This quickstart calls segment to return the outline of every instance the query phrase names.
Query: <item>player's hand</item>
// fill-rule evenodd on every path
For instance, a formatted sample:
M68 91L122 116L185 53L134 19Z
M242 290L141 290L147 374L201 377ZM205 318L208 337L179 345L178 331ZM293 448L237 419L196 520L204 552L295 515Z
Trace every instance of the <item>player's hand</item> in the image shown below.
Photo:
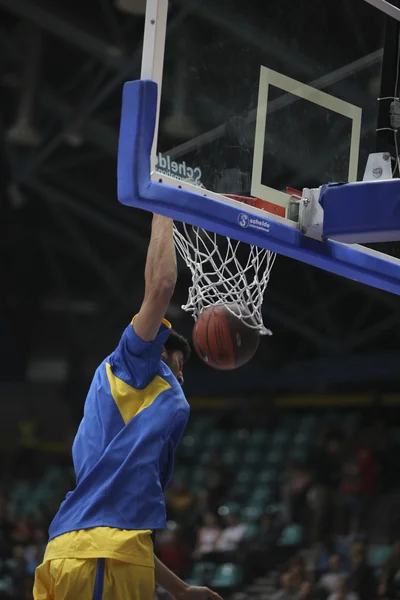
M218 594L205 587L190 586L175 600L224 600Z

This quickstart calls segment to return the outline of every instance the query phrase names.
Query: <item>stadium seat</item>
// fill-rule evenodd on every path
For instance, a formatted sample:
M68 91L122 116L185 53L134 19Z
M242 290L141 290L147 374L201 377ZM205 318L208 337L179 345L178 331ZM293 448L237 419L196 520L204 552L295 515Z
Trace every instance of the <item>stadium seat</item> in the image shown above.
M214 563L210 562L197 562L193 565L193 569L191 575L193 577L200 577L198 578L204 579L204 574L207 573L214 573L216 567Z
M239 514L241 506L241 504L232 500L230 500L226 502L225 501L224 505L219 508L218 512L221 516L225 516L230 513Z
M229 466L233 466L238 464L240 460L240 454L238 450L239 449L233 448L231 447L223 452L222 457L222 459L223 463Z
M266 484L273 484L278 481L278 477L277 472L273 469L263 469L257 476L257 480L259 483Z
M312 436L312 432L306 431L307 430L304 430L300 431L294 436L293 443L296 447L307 445L310 443L310 440Z
M292 448L289 454L290 459L299 462L303 462L306 460L307 456L307 452L305 448L293 447L295 448Z
M226 440L226 437L223 432L219 430L215 430L210 433L203 441L204 448L208 450L214 449L218 448L222 446Z
M242 501L248 498L249 495L252 489L250 485L247 483L242 483L238 482L234 484L229 493L229 495L238 499L240 498Z
M250 450L245 453L243 458L245 463L251 465L256 465L258 464L262 461L263 457L263 453L257 450Z
M210 452L206 451L201 453L198 459L198 461L201 465L206 466L210 465L213 458L213 454Z
M199 441L199 436L195 433L191 433L193 434L188 434L183 437L181 442L183 446L187 449L197 445Z
M206 474L206 469L200 466L201 467L195 467L189 475L189 479L191 480L192 484L202 484L205 478Z
M175 470L173 476L175 481L176 480L186 480L191 473L190 468L186 466L182 465L179 465Z
M317 418L313 415L307 415L302 418L302 419L300 423L299 430L303 432L305 431L310 432L314 429L317 423Z
M253 483L256 479L256 475L254 471L250 469L244 469L239 472L237 476L237 482L243 484L248 483L249 485Z
M42 479L43 482L47 484L53 485L57 485L62 484L65 479L65 474L61 468L51 468L46 471L46 472Z
M249 442L249 445L254 446L264 445L267 443L268 437L267 432L261 429L255 429L251 434Z
M258 487L254 489L251 495L251 501L258 503L258 502L262 502L266 503L270 499L272 495L271 488L268 486L258 486Z
M237 565L231 563L227 563L218 567L214 577L211 582L211 586L217 589L223 589L234 588L242 582L243 576L241 567Z
M282 532L281 536L278 543L281 546L287 547L288 546L297 546L301 544L303 537L303 531L301 526L293 524L289 524L291 525L286 526Z
M255 502L255 501L250 504L246 506L241 509L240 513L242 517L245 521L255 521L259 519L265 511L265 502L259 502L261 501Z
M268 453L267 459L266 463L274 465L278 467L283 464L284 457L283 453L281 451L275 450Z
M259 527L258 523L257 523L252 522L247 524L246 529L245 539L248 540L254 540L257 536L259 531Z
M368 549L367 557L367 561L370 567L376 569L382 567L386 560L391 555L392 549L389 545L371 545Z
M289 439L289 431L282 428L282 429L276 431L272 437L272 441L273 447L280 447L287 443Z

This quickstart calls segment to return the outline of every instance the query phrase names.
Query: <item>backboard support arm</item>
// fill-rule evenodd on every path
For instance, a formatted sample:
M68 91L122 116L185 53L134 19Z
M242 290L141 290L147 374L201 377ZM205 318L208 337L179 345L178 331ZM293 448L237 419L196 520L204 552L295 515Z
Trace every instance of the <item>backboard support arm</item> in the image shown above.
M162 85L166 37L168 8L168 0L147 0L146 9L141 74L141 80L153 80L158 85L158 94L155 132L151 154L151 172L155 171L156 161L156 151L158 139L158 131Z

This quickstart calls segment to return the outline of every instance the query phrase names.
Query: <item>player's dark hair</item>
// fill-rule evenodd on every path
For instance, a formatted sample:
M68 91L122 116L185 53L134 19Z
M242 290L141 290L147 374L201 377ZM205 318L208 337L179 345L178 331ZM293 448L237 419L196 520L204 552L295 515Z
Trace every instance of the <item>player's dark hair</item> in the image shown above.
M191 352L190 344L186 338L178 333L172 329L167 340L164 345L167 352L181 351L183 355L184 363L189 359Z

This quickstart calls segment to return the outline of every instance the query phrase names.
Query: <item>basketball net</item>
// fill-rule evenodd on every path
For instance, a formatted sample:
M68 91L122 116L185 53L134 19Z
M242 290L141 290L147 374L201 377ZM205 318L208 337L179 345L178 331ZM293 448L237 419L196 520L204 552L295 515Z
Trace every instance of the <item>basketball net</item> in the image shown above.
M192 284L189 288L187 303L181 307L197 320L202 311L209 306L223 305L230 309L229 304L237 304L241 310L239 314L231 309L231 313L242 320L248 327L259 330L260 334L271 335L271 331L264 326L262 314L262 306L264 294L269 281L276 254L270 251L216 234L197 227L174 222L174 240L177 250L191 272ZM234 198L247 203L257 200L234 196Z

